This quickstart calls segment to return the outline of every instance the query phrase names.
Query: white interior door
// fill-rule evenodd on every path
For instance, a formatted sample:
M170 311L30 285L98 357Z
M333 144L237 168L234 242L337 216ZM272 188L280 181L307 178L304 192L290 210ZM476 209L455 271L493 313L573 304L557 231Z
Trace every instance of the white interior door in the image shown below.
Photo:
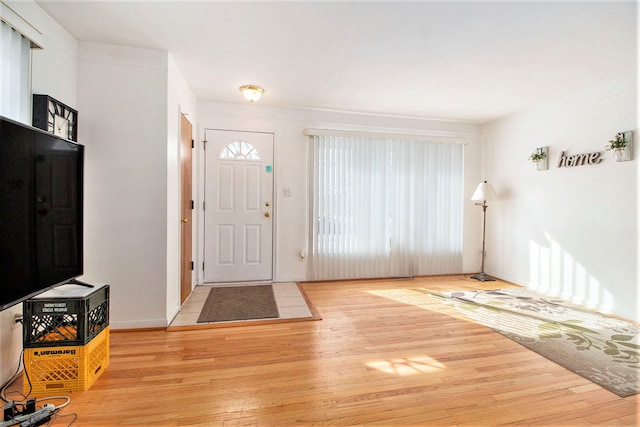
M205 173L205 199L204 222L205 235L204 258L204 282L272 281L273 195L273 134L265 133L213 130L206 130Z

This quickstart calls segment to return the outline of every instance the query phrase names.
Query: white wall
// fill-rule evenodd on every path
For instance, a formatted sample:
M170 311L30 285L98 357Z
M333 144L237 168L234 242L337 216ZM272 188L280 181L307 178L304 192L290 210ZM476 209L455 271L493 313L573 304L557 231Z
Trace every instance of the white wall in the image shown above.
M638 258L638 157L640 152L636 147L633 161L616 163L610 151L603 154L604 160L598 165L561 168L556 166L561 150L572 154L604 151L604 145L619 131L634 131L637 146L640 141L637 124L637 81L634 75L521 113L484 126L483 169L487 178L492 181L501 199L488 208L487 269L488 273L542 292L639 321ZM549 146L549 171L534 171L527 159L536 147Z
M465 200L469 200L480 179L480 145L477 139L479 131L478 125L457 122L358 114L270 107L258 104L228 104L208 102L201 102L198 107L198 120L200 124L200 142L204 137L205 128L273 132L275 136L274 165L275 202L274 206L276 262L274 266L274 280L279 281L307 281L307 261L299 261L299 252L308 250L308 214L309 140L303 135L304 128L324 128L350 130L443 135L457 135L467 137L469 142L465 145ZM471 201L465 204L463 269L467 272L479 271L480 255L478 212ZM199 234L199 255L202 256L203 236ZM283 188L290 188L292 197L283 197ZM199 143L201 171L204 157ZM202 282L202 275L199 271L198 281ZM202 198L202 187L198 197Z
M180 152L181 120L181 113L186 115L192 126L192 138L197 138L197 101L170 54L168 60L167 138L167 279L167 312L168 320L172 320L178 313L180 306L181 213L181 175ZM197 196L197 174L194 168L193 197ZM197 166L197 159L194 155L193 163ZM195 238L194 243L193 254L196 255ZM195 232L197 226L197 222L193 224Z
M28 25L28 30L34 30L34 37L43 49L32 50L32 93L48 94L72 107L76 106L76 69L77 41L66 31L61 27L35 3L31 1L5 1ZM21 325L14 322L15 315L22 315L22 304L0 312L0 383L2 383L14 373L18 365L18 360L22 345Z
M180 113L186 113L196 129L197 104L194 96L168 52L80 42L78 58L78 90L79 106L84 115L80 121L79 131L86 146L85 185L85 280L92 282L105 282L111 285L111 328L165 327L180 309Z
M112 328L136 328L165 326L167 322L167 205L168 125L167 121L168 73L168 53L159 51L121 47L80 41L78 53L78 79L79 141L85 145L85 275L82 279L92 282L107 282L111 287L110 316Z

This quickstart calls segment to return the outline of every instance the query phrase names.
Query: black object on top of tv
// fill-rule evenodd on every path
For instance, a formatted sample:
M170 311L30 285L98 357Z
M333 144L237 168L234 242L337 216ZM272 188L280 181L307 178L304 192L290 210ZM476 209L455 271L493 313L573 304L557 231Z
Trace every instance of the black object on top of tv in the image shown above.
M84 147L40 130L5 118L0 118L0 311L10 307L53 287L67 282L83 274L83 193Z

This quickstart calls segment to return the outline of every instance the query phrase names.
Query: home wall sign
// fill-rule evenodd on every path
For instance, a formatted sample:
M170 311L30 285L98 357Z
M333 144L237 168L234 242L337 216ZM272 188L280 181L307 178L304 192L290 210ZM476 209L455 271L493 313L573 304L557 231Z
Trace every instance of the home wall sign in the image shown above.
M596 152L579 154L571 155L572 156L567 155L565 151L562 151L559 159L557 165L558 168L563 167L572 167L586 165L594 165L600 163L603 159L601 158L602 152Z

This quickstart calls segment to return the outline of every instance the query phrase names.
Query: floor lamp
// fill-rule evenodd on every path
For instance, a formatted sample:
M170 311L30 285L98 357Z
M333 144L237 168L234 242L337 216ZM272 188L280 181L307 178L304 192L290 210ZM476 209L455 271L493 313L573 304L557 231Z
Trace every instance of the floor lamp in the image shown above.
M481 281L492 281L496 280L484 272L485 250L486 215L487 204L486 203L487 200L497 200L497 196L492 186L485 181L480 183L472 196L471 200L476 202L476 206L482 206L483 212L483 225L482 248L482 255L481 272L471 277L473 279Z

